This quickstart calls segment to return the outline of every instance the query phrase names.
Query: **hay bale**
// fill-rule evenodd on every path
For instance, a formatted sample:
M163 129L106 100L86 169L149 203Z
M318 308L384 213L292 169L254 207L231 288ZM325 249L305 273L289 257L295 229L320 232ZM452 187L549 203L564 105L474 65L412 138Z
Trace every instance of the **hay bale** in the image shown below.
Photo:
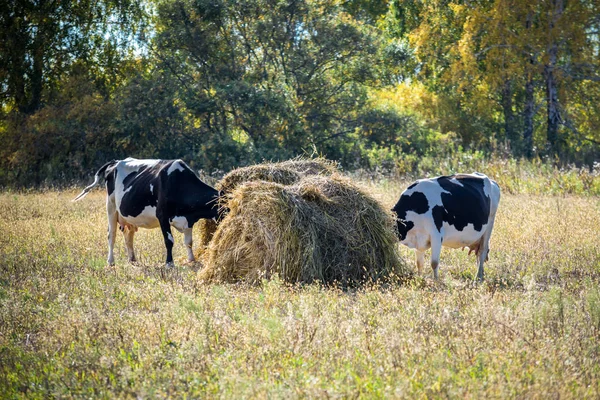
M304 176L311 175L331 175L335 173L339 173L339 167L336 162L320 157L319 158L307 159L299 158L291 159L277 164L284 168L288 168L297 172Z
M307 159L298 158L278 163L264 163L236 169L224 176L217 186L218 189L225 194L230 193L239 185L246 182L255 181L262 181L278 183L284 185L291 185L297 182L304 177L310 175L330 175L338 172L337 163L323 158Z
M245 282L256 283L276 273L286 282L310 282L337 283L343 286L352 286L369 281L377 281L393 275L405 276L408 272L398 253L397 240L394 234L392 216L380 206L378 202L355 186L350 180L339 175L326 176L310 175L289 186L274 182L258 181L239 184L237 188L227 195L228 214L219 225L205 255L205 268L198 273L201 281Z
M198 223L200 235L199 234L198 246L195 254L196 258L200 258L201 256L206 250L213 237L214 234L217 228L217 224L214 220L210 219L200 219Z
M339 172L338 167L336 162L322 158L305 159L303 158L297 158L277 163L265 163L246 167L238 168L226 174L216 186L224 195L230 193L238 186L244 183L254 181L264 181L277 183L285 185L291 185L296 183L306 176L313 175L330 175ZM200 235L199 246L196 247L195 255L197 259L202 258L205 251L212 238L217 226L215 222L211 220L200 220L198 223Z

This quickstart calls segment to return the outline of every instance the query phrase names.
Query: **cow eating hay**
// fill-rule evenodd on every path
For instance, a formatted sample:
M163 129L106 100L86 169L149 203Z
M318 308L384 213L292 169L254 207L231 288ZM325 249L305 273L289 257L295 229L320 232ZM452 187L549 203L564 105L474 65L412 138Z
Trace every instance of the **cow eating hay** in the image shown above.
M228 214L219 225L204 257L206 267L198 273L201 281L242 281L255 283L276 273L284 280L290 282L309 282L338 283L344 286L351 286L368 281L376 281L395 275L402 277L408 273L398 254L392 216L373 199L355 186L350 180L335 174L330 176L307 175L290 185L264 181L240 182L234 190L227 195Z

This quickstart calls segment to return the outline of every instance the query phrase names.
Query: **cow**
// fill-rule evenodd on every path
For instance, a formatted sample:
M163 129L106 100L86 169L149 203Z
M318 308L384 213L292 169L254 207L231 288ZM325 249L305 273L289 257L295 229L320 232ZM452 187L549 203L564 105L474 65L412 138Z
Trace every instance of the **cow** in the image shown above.
M138 159L128 158L123 160L114 160L105 164L96 172L94 182L83 190L73 201L79 201L104 178L107 192L106 205L108 220L108 265L114 265L114 243L118 224L124 236L129 262L135 262L136 258L133 247L133 237L138 228L161 228L167 252L166 261L167 268L173 266L172 250L174 241L171 231L171 226L183 233L189 261L195 261L192 249L192 227L200 218L215 219L219 218L218 191L203 182L189 166L181 160Z
M431 264L435 280L438 276L441 247L460 248L469 247L469 254L474 251L478 260L478 281L484 281L484 262L488 259L489 243L500 198L500 189L497 183L483 174L476 172L472 174L458 174L418 180L410 185L401 195L399 200L392 210L396 215L398 235L401 243L416 250L417 269L420 275L424 262L424 251L431 248Z

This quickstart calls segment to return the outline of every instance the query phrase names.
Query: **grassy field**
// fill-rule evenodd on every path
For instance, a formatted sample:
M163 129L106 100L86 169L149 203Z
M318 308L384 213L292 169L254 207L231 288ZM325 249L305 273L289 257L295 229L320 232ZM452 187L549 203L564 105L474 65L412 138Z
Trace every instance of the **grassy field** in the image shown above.
M175 255L181 260L175 270L163 270L164 248L159 230L138 232L135 244L140 264L128 265L120 237L115 268L106 266L106 224L103 195L99 190L73 205L74 191L0 195L0 398L77 397L221 397L228 398L353 397L378 398L424 397L497 398L599 398L600 390L600 200L595 196L502 194L484 285L474 285L475 258L460 250L443 250L440 283L431 281L431 273L407 286L388 285L345 292L313 285L292 288L275 279L258 287L198 284L195 270L180 263L185 254L181 235L176 235ZM386 181L368 184L372 193L388 207L395 203L403 185ZM403 253L412 265L414 255L405 248Z

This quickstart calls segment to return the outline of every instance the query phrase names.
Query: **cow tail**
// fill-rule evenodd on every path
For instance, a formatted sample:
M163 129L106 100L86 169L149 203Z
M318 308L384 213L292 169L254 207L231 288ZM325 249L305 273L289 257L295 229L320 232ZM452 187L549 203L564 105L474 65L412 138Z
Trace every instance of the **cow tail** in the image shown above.
M86 196L92 189L100 184L101 179L106 177L105 173L108 168L113 167L118 161L114 160L105 164L96 172L94 182L90 185L85 188L77 197L72 200L72 202L75 202Z

